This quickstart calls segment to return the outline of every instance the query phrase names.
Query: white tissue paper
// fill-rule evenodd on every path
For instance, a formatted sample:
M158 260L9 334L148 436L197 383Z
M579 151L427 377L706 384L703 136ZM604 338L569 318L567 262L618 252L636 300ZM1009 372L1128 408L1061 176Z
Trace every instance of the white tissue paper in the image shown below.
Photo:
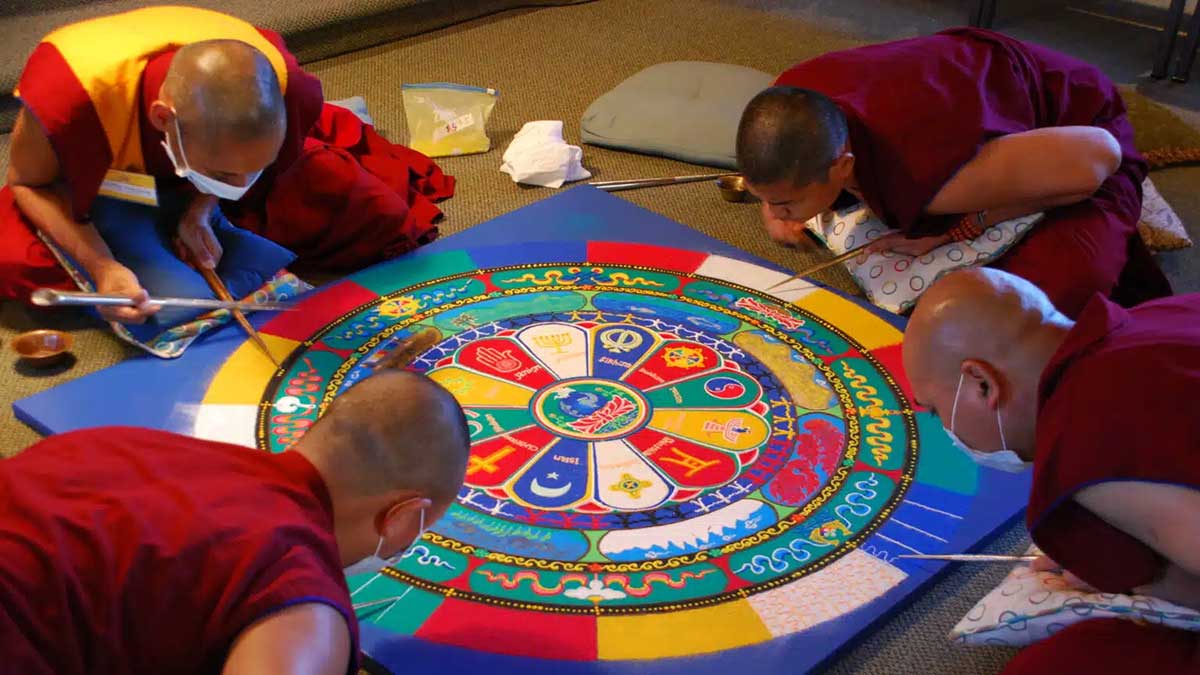
M503 162L500 170L512 176L514 182L545 187L558 188L567 182L590 178L592 174L581 166L582 150L579 146L568 145L563 138L563 121L536 121L525 124L515 136L503 155Z

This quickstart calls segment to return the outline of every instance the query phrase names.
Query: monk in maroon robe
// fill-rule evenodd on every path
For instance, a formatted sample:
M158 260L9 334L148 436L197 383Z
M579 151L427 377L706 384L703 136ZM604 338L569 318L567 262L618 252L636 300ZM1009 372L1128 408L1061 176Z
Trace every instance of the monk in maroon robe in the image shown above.
M223 253L210 224L216 210L234 224L284 246L299 256L299 266L335 271L349 270L400 254L436 237L440 212L432 202L452 196L454 183L423 155L389 143L347 111L324 104L320 82L303 71L278 35L221 13L189 7L151 7L65 26L47 36L31 55L15 93L23 104L13 132L7 185L0 194L0 298L25 298L37 286L72 286L65 270L37 234L52 240L102 291L144 297L137 275L114 256L90 221L97 196L129 196L128 175L149 179L160 200L186 203L178 220L179 253L198 266L214 268ZM144 307L105 309L106 318L130 322L142 321L151 311Z
M1075 316L1096 292L1137 300L1169 294L1171 289L1135 233L1147 164L1137 152L1123 103L1113 84L1094 67L1046 49L984 30L956 29L929 36L827 54L794 66L747 106L738 133L738 162L752 192L762 200L764 222L773 239L794 245L802 239L803 222L826 210L862 201L888 226L900 232L877 242L876 249L918 256L953 240L970 239L994 223L1044 211L1048 216L994 265L1035 282L1069 316Z
M1062 568L1077 586L1115 593L1141 593L1200 610L1200 363L1200 294L1152 300L1126 310L1096 294L1073 321L1056 309L1045 294L1024 279L996 269L974 269L952 273L933 285L919 300L905 333L903 361L917 401L938 415L961 447L979 463L1018 470L1032 464L1034 480L1026 519L1033 539L1046 555L1034 568ZM1109 672L1200 673L1200 634L1114 619L1082 622L1021 653L1006 673Z

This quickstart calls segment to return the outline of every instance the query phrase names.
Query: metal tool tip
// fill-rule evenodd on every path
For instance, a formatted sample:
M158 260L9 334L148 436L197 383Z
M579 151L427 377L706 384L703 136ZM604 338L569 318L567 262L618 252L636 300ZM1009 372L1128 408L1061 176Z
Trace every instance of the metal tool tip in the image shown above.
M59 296L58 292L52 289L46 288L41 288L34 291L30 297L30 302L36 306L46 307L58 304Z

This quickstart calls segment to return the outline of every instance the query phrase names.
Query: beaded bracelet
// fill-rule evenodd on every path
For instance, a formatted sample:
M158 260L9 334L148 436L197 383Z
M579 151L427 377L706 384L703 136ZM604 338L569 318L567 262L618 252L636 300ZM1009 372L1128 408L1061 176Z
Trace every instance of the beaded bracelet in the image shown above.
M985 229L986 211L979 211L979 212L964 214L959 220L955 226L951 228L947 234L955 241L967 241L972 240L980 236Z

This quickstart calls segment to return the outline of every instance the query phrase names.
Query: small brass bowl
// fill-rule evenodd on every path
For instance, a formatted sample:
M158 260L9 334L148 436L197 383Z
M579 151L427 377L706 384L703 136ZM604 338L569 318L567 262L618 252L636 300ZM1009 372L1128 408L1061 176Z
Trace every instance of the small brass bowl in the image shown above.
M15 337L11 343L12 348L25 361L36 367L48 367L59 363L66 359L73 344L73 339L71 335L62 331L43 329L23 333Z
M721 176L716 183L724 200L730 202L741 202L745 200L747 191L743 177L739 175Z

